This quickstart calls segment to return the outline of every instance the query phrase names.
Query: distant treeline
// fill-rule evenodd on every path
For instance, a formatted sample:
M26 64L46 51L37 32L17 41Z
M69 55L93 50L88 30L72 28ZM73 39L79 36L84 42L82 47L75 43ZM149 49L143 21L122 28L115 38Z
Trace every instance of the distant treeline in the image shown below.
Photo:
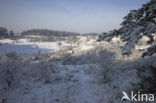
M14 36L14 32L12 30L8 32L7 28L3 27L0 27L0 38L15 37Z
M102 34L99 33L84 33L86 34L82 34L82 36L98 36Z
M23 30L22 35L33 35L46 36L61 36L65 37L72 36L79 36L80 34L79 33L71 32L61 31L57 31L45 29L33 29L25 31L24 32Z

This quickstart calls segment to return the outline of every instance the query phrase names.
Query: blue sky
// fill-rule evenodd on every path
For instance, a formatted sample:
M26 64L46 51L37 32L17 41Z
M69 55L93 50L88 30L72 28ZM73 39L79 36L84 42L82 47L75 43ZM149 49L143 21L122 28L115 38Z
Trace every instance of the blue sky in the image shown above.
M106 32L112 29L118 28L120 23L121 23L123 17L132 9L138 9L140 6L150 0L0 0L0 26L6 27L10 30L14 30L16 32L20 32L24 30L35 28L39 28L66 31L70 31L82 33L95 32Z

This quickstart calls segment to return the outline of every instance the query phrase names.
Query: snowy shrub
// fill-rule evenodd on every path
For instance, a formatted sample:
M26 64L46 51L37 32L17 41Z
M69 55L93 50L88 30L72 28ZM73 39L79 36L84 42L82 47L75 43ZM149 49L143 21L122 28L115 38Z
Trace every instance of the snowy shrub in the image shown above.
M43 57L46 55L40 55L40 60L33 60L29 59L25 62L21 59L14 60L14 59L6 56L0 57L0 83L2 83L0 86L0 97L5 101L9 103L25 103L32 102L37 103L41 101L47 103L51 102L53 103L62 102L66 103L67 101L73 103L86 103L86 101L92 103L121 103L121 94L123 90L127 92L134 90L139 90L141 89L148 90L152 89L153 92L155 89L155 71L156 63L154 62L156 59L155 57L144 58L140 58L132 61L120 59L121 60L116 60L115 53L101 48L89 51L78 55L71 56L70 54L65 54L59 57L51 57L53 58ZM48 58L45 60L42 58Z
M64 65L70 65L68 64L76 65L91 64L93 64L94 63L99 65L99 69L96 71L99 73L98 76L100 82L107 82L107 81L109 77L108 78L107 74L111 69L115 62L115 54L112 52L105 50L104 50L100 48L98 49L96 48L95 50L89 51L83 54L79 55L72 56L69 54L64 54L61 58L63 66Z
M137 65L137 72L138 76L141 80L139 84L138 82L139 87L136 89L140 89L141 92L146 93L154 93L155 95L156 91L155 87L156 83L156 63L152 61L155 61L156 59L156 57L151 57L146 59L140 60L139 59L138 63L142 63L139 68Z
M39 59L43 56L41 56L41 52L39 51L38 50L37 54L34 55L34 60L41 60Z
M65 49L65 51L73 50L74 46L66 46Z
M79 40L80 39L76 36L72 36L74 37L71 37L71 41L74 43L78 42Z
M58 42L57 43L59 47L59 50L61 48L62 44L60 41Z
M47 65L43 64L42 65L40 69L41 75L41 81L42 79L43 83L47 84L45 83L52 83L52 79L53 77L51 79L50 73L51 75L51 70L52 68L53 70L52 65L51 66L50 64L51 68Z
M139 88L141 92L152 93L156 93L155 84L156 86L156 67L150 66L148 67L142 67L145 69L138 69L138 74L141 79L140 83L138 84L139 86Z
M79 38L76 36L72 36L74 37L68 37L67 39L67 43L74 43L78 42Z
M8 92L12 89L16 89L15 88L19 87L19 82L16 78L17 74L17 70L19 69L18 67L23 64L17 59L15 59L14 55L12 56L13 55L9 55L9 57L5 56L1 57L0 60L0 84L1 82L0 87L0 92L1 90L0 95L0 97L6 96ZM20 77L19 79L21 79Z
M6 54L7 57L12 58L16 60L18 57L17 53L15 52L10 52Z
M103 75L102 81L105 82L107 82L108 78L107 74L110 70L115 62L115 57L114 53L104 50L102 50L98 52L97 62L100 66L101 70L100 71L101 75Z
M70 53L65 53L67 54L63 54L61 58L61 62L63 65L72 64L77 64L78 62L76 57L71 55Z

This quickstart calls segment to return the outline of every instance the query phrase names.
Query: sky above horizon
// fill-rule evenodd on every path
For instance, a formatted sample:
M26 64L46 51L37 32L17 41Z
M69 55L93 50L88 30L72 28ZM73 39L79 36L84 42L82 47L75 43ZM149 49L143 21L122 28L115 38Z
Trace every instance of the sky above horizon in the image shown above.
M96 33L106 32L113 29L119 28L122 21L122 18L132 9L136 9L140 8L143 4L149 1L150 0L0 0L0 26L5 27L9 30L12 30L17 33L22 32L23 30L40 28L41 29L47 29L63 31L69 31L83 33L87 33L98 32Z

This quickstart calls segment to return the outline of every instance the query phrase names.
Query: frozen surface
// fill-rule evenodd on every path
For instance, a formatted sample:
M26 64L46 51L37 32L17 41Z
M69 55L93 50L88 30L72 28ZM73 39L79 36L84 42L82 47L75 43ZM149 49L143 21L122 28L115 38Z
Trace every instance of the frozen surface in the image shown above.
M50 43L44 42L46 43L42 42L31 42L27 39L12 40L8 39L3 39L5 40L0 40L1 45L0 46L0 55L3 55L10 52L15 52L19 54L24 54L28 55L37 53L41 52L39 53L47 53L56 51L58 48L56 44L57 43Z

